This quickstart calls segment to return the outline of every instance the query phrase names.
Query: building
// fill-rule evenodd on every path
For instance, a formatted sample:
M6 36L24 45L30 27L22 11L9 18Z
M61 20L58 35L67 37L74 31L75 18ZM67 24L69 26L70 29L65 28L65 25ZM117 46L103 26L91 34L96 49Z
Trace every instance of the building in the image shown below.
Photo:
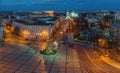
M72 12L68 12L67 10L66 15L66 19L74 18L78 18L79 16L79 14L73 11Z
M110 30L109 28L111 38L112 40L110 44L110 45L112 49L111 48L110 52L108 52L110 58L115 61L118 62L120 62L120 22L116 22L111 25L110 26Z
M86 16L85 19L86 19L88 23L95 23L99 21L101 19L99 19L95 16Z
M110 26L110 30L109 28L111 39L116 43L118 44L115 44L120 46L120 22L116 22L111 25Z
M120 12L116 12L114 15L114 19L116 20L120 20Z
M32 11L34 12L29 12L27 15L30 17L28 18L33 18L42 17L46 17L51 16L49 17L54 17L54 11L41 11L43 12L37 11Z
M14 20L12 24L12 26L15 28L19 28L22 32L20 33L26 35L24 37L27 39L39 39L40 40L45 39L49 39L51 30L53 27L53 26L57 20L57 18L55 19L54 17L52 20L52 18L48 20L47 16L46 18L45 16L44 20L38 20L40 19L35 20L37 19L33 20L28 20L30 19L22 20Z
M4 28L0 23L0 40L4 39L3 38L3 34Z
M48 15L53 17L54 15L54 11L44 11L44 13L48 14Z
M28 18L32 19L33 18L46 17L50 15L48 14L43 12L37 11L32 11L34 12L30 12L27 14Z

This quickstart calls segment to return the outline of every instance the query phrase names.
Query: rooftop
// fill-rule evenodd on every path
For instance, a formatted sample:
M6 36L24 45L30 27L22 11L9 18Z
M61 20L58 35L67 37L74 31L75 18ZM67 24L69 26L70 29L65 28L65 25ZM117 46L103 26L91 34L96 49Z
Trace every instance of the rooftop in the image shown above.
M57 17L40 17L42 18L37 18L29 19L25 19L17 20L17 19L13 21L27 25L32 25L45 26L53 25L53 23L46 23L46 21L51 21L55 22L57 19ZM40 20L43 19L44 18L44 20Z
M47 23L40 21L33 21L29 20L31 21L19 20L13 20L16 22L27 25L30 25L35 26L33 25L40 26L47 26L52 25L54 24Z
M1 25L0 23L0 27L3 27L2 23Z
M57 19L57 17L53 17L50 16L46 17L39 17L34 19L42 20L45 19L43 20L50 21L56 21Z
M120 22L115 22L111 25L109 26L112 26L120 28Z

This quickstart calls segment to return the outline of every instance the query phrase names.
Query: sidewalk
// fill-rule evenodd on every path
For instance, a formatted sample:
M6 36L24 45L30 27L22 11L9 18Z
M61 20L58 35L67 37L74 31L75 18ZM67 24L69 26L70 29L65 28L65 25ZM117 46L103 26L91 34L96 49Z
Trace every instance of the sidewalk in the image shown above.
M116 68L120 69L120 63L118 63L114 61L108 57L107 56L105 57L106 56L101 56L101 59L106 63Z

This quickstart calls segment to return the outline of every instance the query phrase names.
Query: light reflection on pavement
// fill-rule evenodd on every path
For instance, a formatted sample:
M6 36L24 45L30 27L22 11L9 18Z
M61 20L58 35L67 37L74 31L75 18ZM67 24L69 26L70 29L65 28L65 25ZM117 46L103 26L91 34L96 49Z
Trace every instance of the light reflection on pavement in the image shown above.
M54 55L42 55L38 53L35 52L37 51L32 48L26 46L3 44L1 45L0 43L0 73L120 73L120 70L113 67L103 62L98 56L93 53L93 49L86 45L79 45L76 49L70 48L66 46L63 46L59 47L57 53Z

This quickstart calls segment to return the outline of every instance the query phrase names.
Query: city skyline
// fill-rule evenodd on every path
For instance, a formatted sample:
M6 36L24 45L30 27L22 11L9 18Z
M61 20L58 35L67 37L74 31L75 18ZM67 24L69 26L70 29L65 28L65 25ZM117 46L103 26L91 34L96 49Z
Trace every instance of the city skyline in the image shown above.
M85 1L80 0L76 0L72 1L68 0L64 1L65 0L41 0L43 1L35 0L36 1L30 0L25 0L27 1L19 0L21 1L15 0L2 0L2 10L4 10L5 11L1 11L1 6L0 9L0 73L120 73L120 10L114 7L120 7L116 5L120 2L117 0L116 1L110 0L101 1L95 0L90 0L92 1L84 0ZM5 5L6 7L8 9L5 9Z
M23 0L1 0L1 8L0 10L3 11L12 11L17 10L15 11L20 10L24 10L22 11L31 10L120 10L119 6L120 6L119 4L120 2L119 0L99 0L101 1L97 0L73 0L75 1L67 0L31 0L27 1Z

